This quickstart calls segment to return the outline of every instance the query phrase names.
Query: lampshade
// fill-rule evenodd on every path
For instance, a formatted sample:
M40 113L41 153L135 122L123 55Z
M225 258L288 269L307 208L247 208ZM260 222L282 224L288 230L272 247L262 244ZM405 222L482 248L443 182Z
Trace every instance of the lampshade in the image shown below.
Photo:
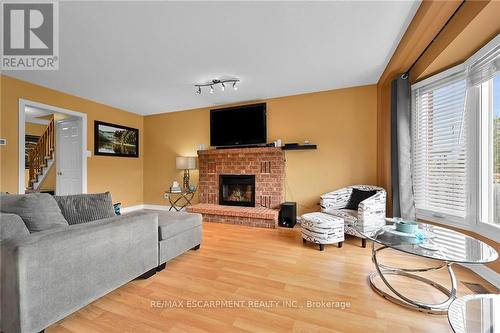
M183 170L189 169L187 170L195 169L196 167L196 157L191 157L193 156L188 157L181 156L177 157L176 158L176 169Z

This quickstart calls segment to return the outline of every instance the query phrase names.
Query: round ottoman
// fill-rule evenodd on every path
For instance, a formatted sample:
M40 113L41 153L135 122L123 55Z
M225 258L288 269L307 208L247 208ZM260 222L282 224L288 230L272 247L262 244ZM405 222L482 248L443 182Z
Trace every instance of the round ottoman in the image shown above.
M301 222L302 237L304 243L307 241L318 244L320 251L324 251L324 244L329 244L338 243L338 248L342 247L342 243L344 240L344 221L342 218L319 212L315 212L302 215Z

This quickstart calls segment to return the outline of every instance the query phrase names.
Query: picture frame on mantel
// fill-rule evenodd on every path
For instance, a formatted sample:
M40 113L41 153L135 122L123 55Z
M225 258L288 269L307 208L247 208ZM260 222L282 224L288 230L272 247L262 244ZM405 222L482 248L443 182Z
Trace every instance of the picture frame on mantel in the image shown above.
M94 155L99 156L130 157L139 158L139 131L138 129L115 124L95 120L94 123Z

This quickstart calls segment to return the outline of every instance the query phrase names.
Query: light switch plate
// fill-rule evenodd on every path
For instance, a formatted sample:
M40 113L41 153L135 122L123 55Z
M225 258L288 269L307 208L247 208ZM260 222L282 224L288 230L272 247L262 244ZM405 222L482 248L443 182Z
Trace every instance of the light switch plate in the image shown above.
M86 153L87 157L91 157L92 155L90 150L87 150Z

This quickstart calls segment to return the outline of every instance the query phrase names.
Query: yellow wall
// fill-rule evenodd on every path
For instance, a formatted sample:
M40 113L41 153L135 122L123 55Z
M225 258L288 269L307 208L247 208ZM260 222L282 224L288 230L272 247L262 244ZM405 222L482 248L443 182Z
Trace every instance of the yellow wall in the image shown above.
M25 125L25 131L26 135L31 135L40 136L44 133L47 128L47 125L32 123L26 122Z
M434 56L431 63L427 66L418 66L424 68L416 68L422 70L415 73L411 72L413 80L420 80L430 76L463 62L471 56L486 44L498 34L500 33L500 1L489 1L486 5L471 21L467 23L466 27L452 39L436 40L445 45L442 51Z
M0 147L0 154L1 162L0 191L13 193L17 193L18 175L18 99L22 98L63 108L87 114L87 149L92 151L92 157L88 158L88 193L110 191L115 202L120 201L124 207L143 203L143 117L135 114L57 91L2 75L1 80L1 98L0 137L8 140L8 145ZM98 156L93 156L94 132L93 126L96 119L140 129L140 143L139 158L133 158Z
M295 142L302 143L306 140L318 145L318 150L306 151L286 151L286 200L297 201L299 213L318 210L319 194L352 184L376 184L376 134L377 122L376 85L365 86L277 98L266 100L267 112L268 142L281 138L283 142ZM186 111L160 114L145 117L144 200L146 204L165 204L162 194L175 179L182 184L182 171L175 170L175 156L196 156L196 145L202 143L209 147L209 107ZM198 184L198 172L191 172L191 183Z

